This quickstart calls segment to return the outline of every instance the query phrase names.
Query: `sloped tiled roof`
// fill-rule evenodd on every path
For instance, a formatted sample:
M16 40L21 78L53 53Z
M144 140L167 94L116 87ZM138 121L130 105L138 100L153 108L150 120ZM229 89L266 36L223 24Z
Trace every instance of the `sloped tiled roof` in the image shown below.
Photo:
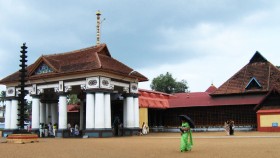
M169 108L169 104L168 100L172 95L156 91L147 90L141 89L139 89L139 107L142 108L153 108L162 109Z
M174 97L170 98L169 101L169 108L191 107L198 107L217 106L222 106L233 105L231 106L238 105L255 105L259 103L263 98L265 96L261 95L248 95L245 97L241 95L237 95L235 96L231 95L229 96L215 97L211 97L208 92L193 92L191 93L180 93L174 94Z
M216 91L217 89L212 83L210 87L208 87L208 89L204 92L211 93L212 93Z
M99 71L112 73L124 76L128 76L133 69L113 58L111 56L105 43L100 45L69 52L57 54L47 55L42 56L38 59L34 63L27 67L27 79L30 80L37 79L42 77L47 78L67 75L77 73L75 74L90 72ZM53 72L38 74L35 75L34 73L41 63L44 63L51 68ZM6 83L18 81L19 72L15 72L0 81L0 83L4 84ZM148 79L143 75L137 72L130 75L132 77L138 78L139 81L147 81Z
M280 94L278 90L274 88L272 88L266 95L254 108L255 111L264 109L273 109L277 108L280 109Z
M274 87L278 90L280 90L280 70L268 61L258 52L256 52L247 65L246 65L229 79L225 82L214 92L210 95L223 95L230 94L251 93L260 93L267 92ZM258 83L259 83L261 87L246 88L248 85L248 83L253 79L251 78L255 78Z

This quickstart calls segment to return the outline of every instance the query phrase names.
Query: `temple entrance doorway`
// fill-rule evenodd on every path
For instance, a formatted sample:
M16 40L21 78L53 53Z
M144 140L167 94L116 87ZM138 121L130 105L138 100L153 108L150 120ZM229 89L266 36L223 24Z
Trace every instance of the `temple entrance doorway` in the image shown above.
M124 123L123 116L123 100L120 94L113 94L113 96L111 102L111 111L112 125L113 135L116 136L123 136L123 121Z
M74 128L73 134L74 136L74 131L75 131L83 129L84 120L82 116L81 115L81 111L83 114L83 110L84 108L80 106L83 106L83 104L80 98L80 95L83 93L80 87L80 86L76 85L78 86L72 86L70 92L69 90L69 94L67 96L67 123L73 130Z

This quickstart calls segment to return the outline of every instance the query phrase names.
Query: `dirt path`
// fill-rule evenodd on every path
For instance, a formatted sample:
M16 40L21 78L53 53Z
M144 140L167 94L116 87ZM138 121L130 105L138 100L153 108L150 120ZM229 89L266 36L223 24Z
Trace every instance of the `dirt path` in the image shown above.
M117 138L100 138L78 139L63 139L59 138L51 139L39 139L39 143L20 144L0 143L0 148L1 158L16 158L20 157L27 158L33 157L48 158L52 157L53 158L59 157L60 158L81 158L86 157L95 158L114 158L128 158L132 157L135 158L152 157L156 158L160 157L167 158L173 157L204 158L261 158L278 158L280 154L280 133L243 132L236 132L234 136L225 136L225 134L221 132L204 132L202 133L193 133L194 141L194 149L190 152L184 153L180 153L179 150L180 137L179 133L152 133L146 136L119 137Z

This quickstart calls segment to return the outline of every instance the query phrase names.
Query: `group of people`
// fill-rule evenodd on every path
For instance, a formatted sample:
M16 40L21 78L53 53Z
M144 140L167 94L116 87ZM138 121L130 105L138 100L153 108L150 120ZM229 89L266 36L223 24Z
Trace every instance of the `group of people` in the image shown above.
M69 130L70 136L79 136L80 134L79 128L78 124L75 124L74 128L72 127L70 123L67 124L67 129Z
M58 125L57 127L57 123L56 122L53 126L51 122L50 122L49 124L41 123L40 124L39 131L40 137L56 137L57 129Z
M224 123L224 128L227 135L234 135L234 130L235 126L234 125L234 121L233 120L229 120Z
M190 126L186 120L181 120L182 122L182 126L180 127L181 135L181 143L180 148L181 152L190 151L191 151L193 145L192 134ZM56 137L57 128L58 128L57 124L56 122L53 126L51 122L48 124L40 123L40 137ZM72 127L70 123L69 124L68 122L67 127L70 133L70 136L78 136L80 133L78 124L75 124L74 128ZM119 135L123 132L119 131L119 130L123 128L121 123L119 118L116 118L113 124L114 124L114 133L115 135ZM234 122L232 121L226 121L225 124L225 129L229 131L228 133L232 135L233 135ZM145 135L149 133L149 127L143 121L142 127L139 133L139 135Z

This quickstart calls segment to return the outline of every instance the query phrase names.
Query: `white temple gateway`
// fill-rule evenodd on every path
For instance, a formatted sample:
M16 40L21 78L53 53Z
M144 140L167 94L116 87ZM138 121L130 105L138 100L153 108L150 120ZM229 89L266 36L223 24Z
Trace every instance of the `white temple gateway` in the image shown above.
M84 135L91 137L113 137L112 124L113 119L119 117L123 123L123 135L131 135L139 131L139 114L138 91L138 82L147 81L146 77L129 67L113 58L105 44L99 44L99 32L97 32L98 36L97 45L82 49L64 53L48 55L44 55L38 58L34 63L27 67L27 76L26 89L32 97L32 131L38 133L40 123L58 123L58 137L68 137L69 133L67 129L68 120L67 115L67 94L77 94L81 100L80 111L79 125ZM18 115L18 96L19 72L15 72L1 80L0 83L6 85L6 102L5 129L3 133L4 136L11 133L18 128ZM98 16L98 23L100 23L100 12Z

